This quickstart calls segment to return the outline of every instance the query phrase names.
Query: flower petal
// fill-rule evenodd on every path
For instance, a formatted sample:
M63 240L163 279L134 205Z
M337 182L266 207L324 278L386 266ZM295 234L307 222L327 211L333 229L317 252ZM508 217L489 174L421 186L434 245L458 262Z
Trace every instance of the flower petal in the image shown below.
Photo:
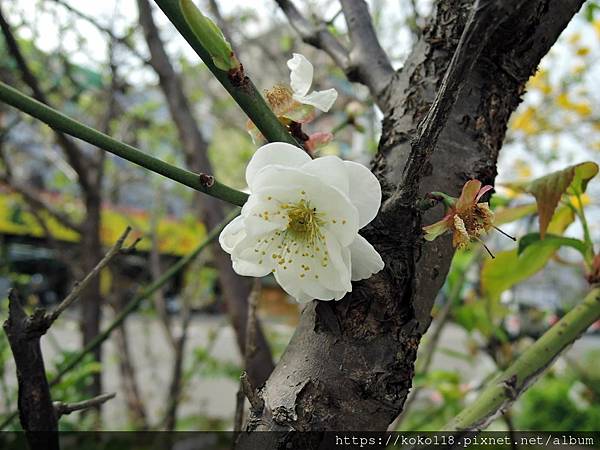
M280 237L273 233L257 236L246 236L236 244L231 253L232 262L234 271L240 275L258 277L264 276L272 272L274 265L273 259L269 256L280 241Z
M346 291L335 291L330 289L322 283L316 282L311 283L307 283L304 285L304 289L307 295L314 299L325 301L331 300L335 300L339 299L338 297L345 295Z
M280 204L283 202L289 202L296 198L299 188L295 186L287 186L285 187L272 187L256 191L250 195L247 201L242 208L241 215L243 217L244 227L247 234L253 236L263 235L276 230L286 229L288 222L288 218L282 215L280 211Z
M315 117L315 107L307 104L303 104L296 101L294 101L292 106L281 113L276 115L281 118L290 120L302 124L311 122Z
M347 246L354 240L358 232L358 211L346 194L335 187L325 182L316 176L299 169L274 165L262 169L256 176L253 182L253 189L258 190L265 189L266 193L270 188L282 186L299 186L296 199L289 202L293 203L304 199L312 205L321 216L324 222L323 229L330 230L342 246Z
M359 215L359 229L363 227L374 219L380 207L382 195L380 183L372 172L367 168L361 164L350 161L343 161L348 175L348 179L351 180L349 196L351 201L358 211Z
M451 228L451 223L453 219L449 216L445 216L443 219L430 225L426 226L422 228L425 233L424 238L428 241L432 241L443 234Z
M328 112L337 98L338 94L335 89L331 88L323 91L314 91L309 94L305 95L299 95L295 93L293 96L294 100L303 104L310 105L315 107L320 110L324 112Z
M269 274L271 270L266 268L253 262L237 258L232 258L232 268L237 274L242 276L261 277L265 276Z
M343 161L338 156L325 156L311 160L300 167L301 170L316 176L321 179L323 183L333 185L345 194L349 196L350 188L349 177Z
M478 193L481 188L481 181L473 179L466 182L463 188L460 196L456 203L456 210L460 211L472 205L476 202L476 198Z
M358 235L354 242L349 247L351 255L352 280L355 281L365 279L378 272L383 269L384 263L380 255L370 243L362 236Z
M293 53L293 57L287 61L287 65L291 72L290 75L290 84L294 94L301 96L305 96L308 92L312 83L314 70L312 64L302 55L297 53Z
M326 300L341 299L345 293L352 290L350 271L350 250L345 247L341 247L333 235L325 230L324 239L319 242L320 249L317 253L304 249L301 242L293 243L287 242L286 248L292 248L291 252L279 250L277 261L274 274L277 281L285 291L301 303L313 299ZM283 252L283 257L279 257Z
M484 185L479 191L475 199L475 202L478 202L484 194L493 189L493 186L489 185Z
M243 218L240 216L238 216L231 221L231 222L227 224L221 232L219 236L219 242L224 251L230 254L233 250L236 245L246 236L243 226Z
M304 144L307 149L313 152L318 148L330 142L333 138L333 134L329 132L315 132L310 135L308 140Z
M246 171L246 181L251 191L253 190L253 181L256 175L260 170L269 165L274 164L282 166L297 167L311 160L310 156L303 150L291 144L280 142L273 142L260 147L254 154L247 166Z

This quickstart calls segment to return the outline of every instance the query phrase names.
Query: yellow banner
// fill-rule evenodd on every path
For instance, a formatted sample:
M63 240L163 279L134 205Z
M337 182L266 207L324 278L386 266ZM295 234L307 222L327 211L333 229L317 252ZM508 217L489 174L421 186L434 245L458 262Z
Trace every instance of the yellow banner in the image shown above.
M150 214L142 210L127 208L120 208L104 205L101 214L101 239L104 246L109 247L113 245L128 225L132 227L131 242L138 237L143 238L135 248L144 251L149 251L151 247L151 219ZM157 228L159 248L161 254L169 254L181 256L187 254L200 242L206 238L206 230L203 224L193 217L177 220L168 217L160 219ZM26 236L38 238L44 238L46 233L39 221L30 211L26 203L21 196L5 187L0 187L0 234ZM57 194L41 192L39 194L46 203L66 214L78 223L83 218L83 207L80 202ZM79 241L80 237L78 233L63 226L44 211L38 211L39 217L45 222L49 232L55 240L75 243Z

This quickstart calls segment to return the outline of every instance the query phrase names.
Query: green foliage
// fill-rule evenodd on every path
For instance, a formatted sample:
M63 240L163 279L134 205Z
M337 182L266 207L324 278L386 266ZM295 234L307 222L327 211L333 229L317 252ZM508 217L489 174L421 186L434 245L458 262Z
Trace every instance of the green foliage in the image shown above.
M94 361L92 355L88 354L80 364L61 378L60 382L51 388L52 398L63 402L70 403L82 401L87 399L86 393L90 390L93 375L102 371L102 365ZM94 419L93 414L82 416L78 414L71 415L62 417L59 423L61 431L71 431L94 430ZM50 381L55 377L56 373L75 356L78 352L70 351L62 351L57 357L54 365L56 369L47 371L47 377Z
M457 324L461 325L467 332L479 331L483 336L487 337L496 336L502 340L506 340L506 337L500 328L498 328L492 319L492 317L498 318L504 316L507 308L503 308L499 303L493 303L497 308L503 310L494 315L490 314L489 307L491 303L479 300L470 303L466 303L456 307L453 312L453 316Z
M530 430L581 431L597 431L600 420L600 395L592 387L600 386L600 374L597 364L588 364L587 368L594 369L595 373L587 374L591 379L586 383L580 382L581 376L577 371L569 370L563 374L553 371L549 373L535 384L529 391L525 393L515 410L515 424L518 429ZM600 355L597 353L587 358L591 361L597 360Z
M588 22L593 22L596 14L598 12L600 12L600 2L596 1L588 0L584 8L584 13L585 17Z
M482 292L490 301L497 301L502 293L506 290L536 274L547 264L550 259L563 244L556 240L551 240L547 242L540 240L534 242L531 238L527 238L526 243L519 248L505 251L498 253L495 258L485 260L481 269L480 279ZM558 235L563 233L574 220L574 214L569 207L564 206L558 209L548 225L547 230Z
M563 246L571 247L575 249L585 256L587 249L586 243L578 239L565 237L552 234L546 234L542 240L540 233L529 233L521 238L519 241L518 250L518 255L521 255L529 246L534 245L542 247L549 247L558 249Z
M215 170L215 176L224 183L234 186L239 189L246 187L245 176L245 168L255 149L247 133L228 127L220 127L215 129L211 143L208 151L209 157Z
M402 425L402 431L439 431L445 422L449 420L461 410L464 405L464 398L466 393L463 388L461 375L457 372L448 370L434 370L429 372L426 376L415 377L414 383L415 387L426 388L419 394L419 407L412 412L405 420Z
M239 365L232 362L219 359L212 355L210 349L202 347L196 347L193 352L193 364L195 368L195 374L205 377L219 378L223 377L238 381L241 373L241 369Z
M517 249L499 252L494 259L485 260L481 273L481 286L484 294L489 298L494 300L498 300L502 292L523 281L531 277L543 268L559 247L559 244L547 245L542 241L528 246L520 255Z

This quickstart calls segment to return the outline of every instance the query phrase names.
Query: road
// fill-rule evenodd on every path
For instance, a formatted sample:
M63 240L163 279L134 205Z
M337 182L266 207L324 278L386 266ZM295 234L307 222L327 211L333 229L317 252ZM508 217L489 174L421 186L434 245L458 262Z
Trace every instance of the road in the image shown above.
M140 390L148 411L151 424L156 424L164 414L173 354L165 339L163 330L158 322L143 314L135 314L127 320L127 330L130 336L133 361ZM180 410L180 417L191 415L202 415L221 419L231 423L235 406L235 397L238 386L235 380L229 378L194 375L186 389ZM472 374L472 381L478 382L495 368L489 359L480 356L469 361L452 355L451 352L466 352L468 337L461 328L448 324L441 337L441 351L436 351L431 368L455 371L464 374ZM233 333L223 317L205 316L198 315L193 318L190 328L187 349L188 360L194 349L206 346L212 333L217 333L211 354L219 360L239 364L240 358ZM117 393L117 397L105 406L103 414L103 427L107 430L124 430L128 428L127 410L121 387L117 353L113 342L109 341L104 348L104 391ZM58 321L52 329L50 336L44 337L42 346L46 361L52 361L57 354L59 345L63 349L76 351L79 347L79 334L76 321L72 318ZM585 336L576 342L570 352L573 357L578 357L593 349L599 349L600 337ZM294 327L265 321L265 326L268 334L276 334L280 345L284 345L291 336ZM15 385L14 368L8 368L9 384Z

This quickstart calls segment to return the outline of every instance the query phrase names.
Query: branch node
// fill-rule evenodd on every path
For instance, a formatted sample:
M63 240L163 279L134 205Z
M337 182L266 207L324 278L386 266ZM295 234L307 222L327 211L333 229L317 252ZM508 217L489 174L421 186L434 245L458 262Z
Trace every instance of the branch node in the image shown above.
M201 173L200 175L199 173L199 180L201 185L206 188L209 188L213 186L215 182L215 180L214 176L205 173Z
M244 394L248 399L250 403L252 412L256 414L260 413L264 407L264 401L258 393L258 391L253 388L250 382L247 372L244 371L240 378L241 386Z
M517 375L513 373L513 375L506 379L502 381L506 395L509 399L513 401L517 399L519 394L517 387Z

